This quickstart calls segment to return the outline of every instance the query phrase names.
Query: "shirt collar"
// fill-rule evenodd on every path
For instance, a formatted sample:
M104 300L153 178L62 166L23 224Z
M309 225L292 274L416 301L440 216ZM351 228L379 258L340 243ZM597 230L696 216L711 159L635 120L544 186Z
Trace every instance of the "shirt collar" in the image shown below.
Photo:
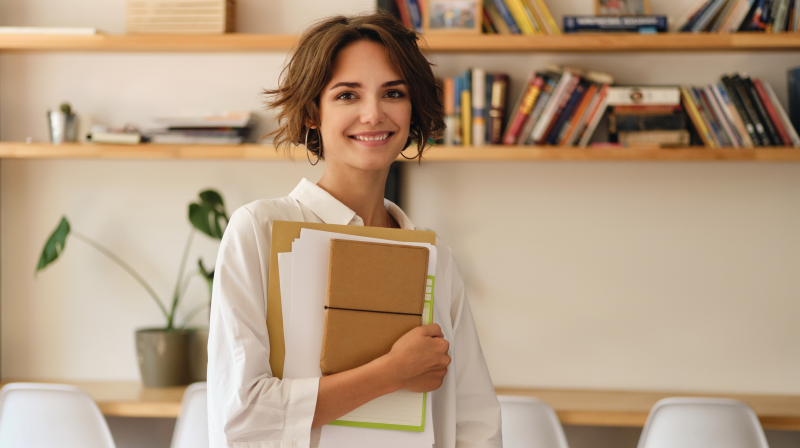
M289 196L293 198L304 205L321 219L324 223L344 225L363 225L363 220L352 210L314 183L303 178ZM387 210L394 218L402 229L415 229L414 225L403 211L395 204L385 198L384 203Z

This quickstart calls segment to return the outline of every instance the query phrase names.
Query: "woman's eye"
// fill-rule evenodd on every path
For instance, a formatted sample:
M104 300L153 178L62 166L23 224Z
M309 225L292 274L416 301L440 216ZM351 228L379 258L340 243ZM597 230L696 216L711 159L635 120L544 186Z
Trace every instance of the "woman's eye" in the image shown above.
M397 90L395 90L387 92L386 96L387 96L390 98L402 98L406 95L402 92Z
M349 100L355 99L355 95L353 93L349 92L344 92L336 97L336 99Z

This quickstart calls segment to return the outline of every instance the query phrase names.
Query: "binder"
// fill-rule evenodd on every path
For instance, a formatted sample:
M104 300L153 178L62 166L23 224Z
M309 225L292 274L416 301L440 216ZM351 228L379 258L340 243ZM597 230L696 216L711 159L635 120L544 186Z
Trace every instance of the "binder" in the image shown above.
M429 250L423 247L334 239L330 243L330 256L320 368L324 376L356 368L388 353L395 341L412 329L422 325L429 256Z

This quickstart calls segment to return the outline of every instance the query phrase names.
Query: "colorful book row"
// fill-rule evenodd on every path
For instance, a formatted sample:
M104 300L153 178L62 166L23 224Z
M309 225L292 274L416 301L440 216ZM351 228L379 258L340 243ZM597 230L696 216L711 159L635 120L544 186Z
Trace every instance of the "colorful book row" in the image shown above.
M681 91L685 109L705 145L712 148L725 147L747 148L762 146L783 146L800 147L800 137L769 83L740 74L735 74L730 76L722 76L719 82L706 86L682 86Z
M482 24L484 32L490 34L554 35L560 35L561 31L543 0L483 0L483 19Z
M800 0L702 0L697 4L681 19L676 24L675 29L682 32L706 32L729 33L741 31L749 31L773 33L790 32L797 32L800 24Z

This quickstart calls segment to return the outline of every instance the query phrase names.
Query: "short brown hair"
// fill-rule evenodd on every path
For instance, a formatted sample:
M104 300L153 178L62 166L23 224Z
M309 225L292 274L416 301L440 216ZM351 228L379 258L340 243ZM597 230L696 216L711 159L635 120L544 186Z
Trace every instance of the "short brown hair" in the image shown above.
M420 156L430 138L436 138L444 129L444 110L441 99L441 89L432 72L431 64L418 47L419 34L403 26L401 22L390 14L377 13L350 17L338 16L325 19L315 24L301 36L299 43L280 75L278 88L274 90L264 89L267 108L279 110L277 117L280 128L267 135L275 135L274 142L276 149L303 144L308 130L307 122L319 124L319 101L321 92L333 75L333 65L338 52L351 43L363 40L373 41L385 47L391 62L408 86L412 110L409 140L417 142L417 151ZM308 150L323 159L324 155L320 150L319 131L308 134Z

